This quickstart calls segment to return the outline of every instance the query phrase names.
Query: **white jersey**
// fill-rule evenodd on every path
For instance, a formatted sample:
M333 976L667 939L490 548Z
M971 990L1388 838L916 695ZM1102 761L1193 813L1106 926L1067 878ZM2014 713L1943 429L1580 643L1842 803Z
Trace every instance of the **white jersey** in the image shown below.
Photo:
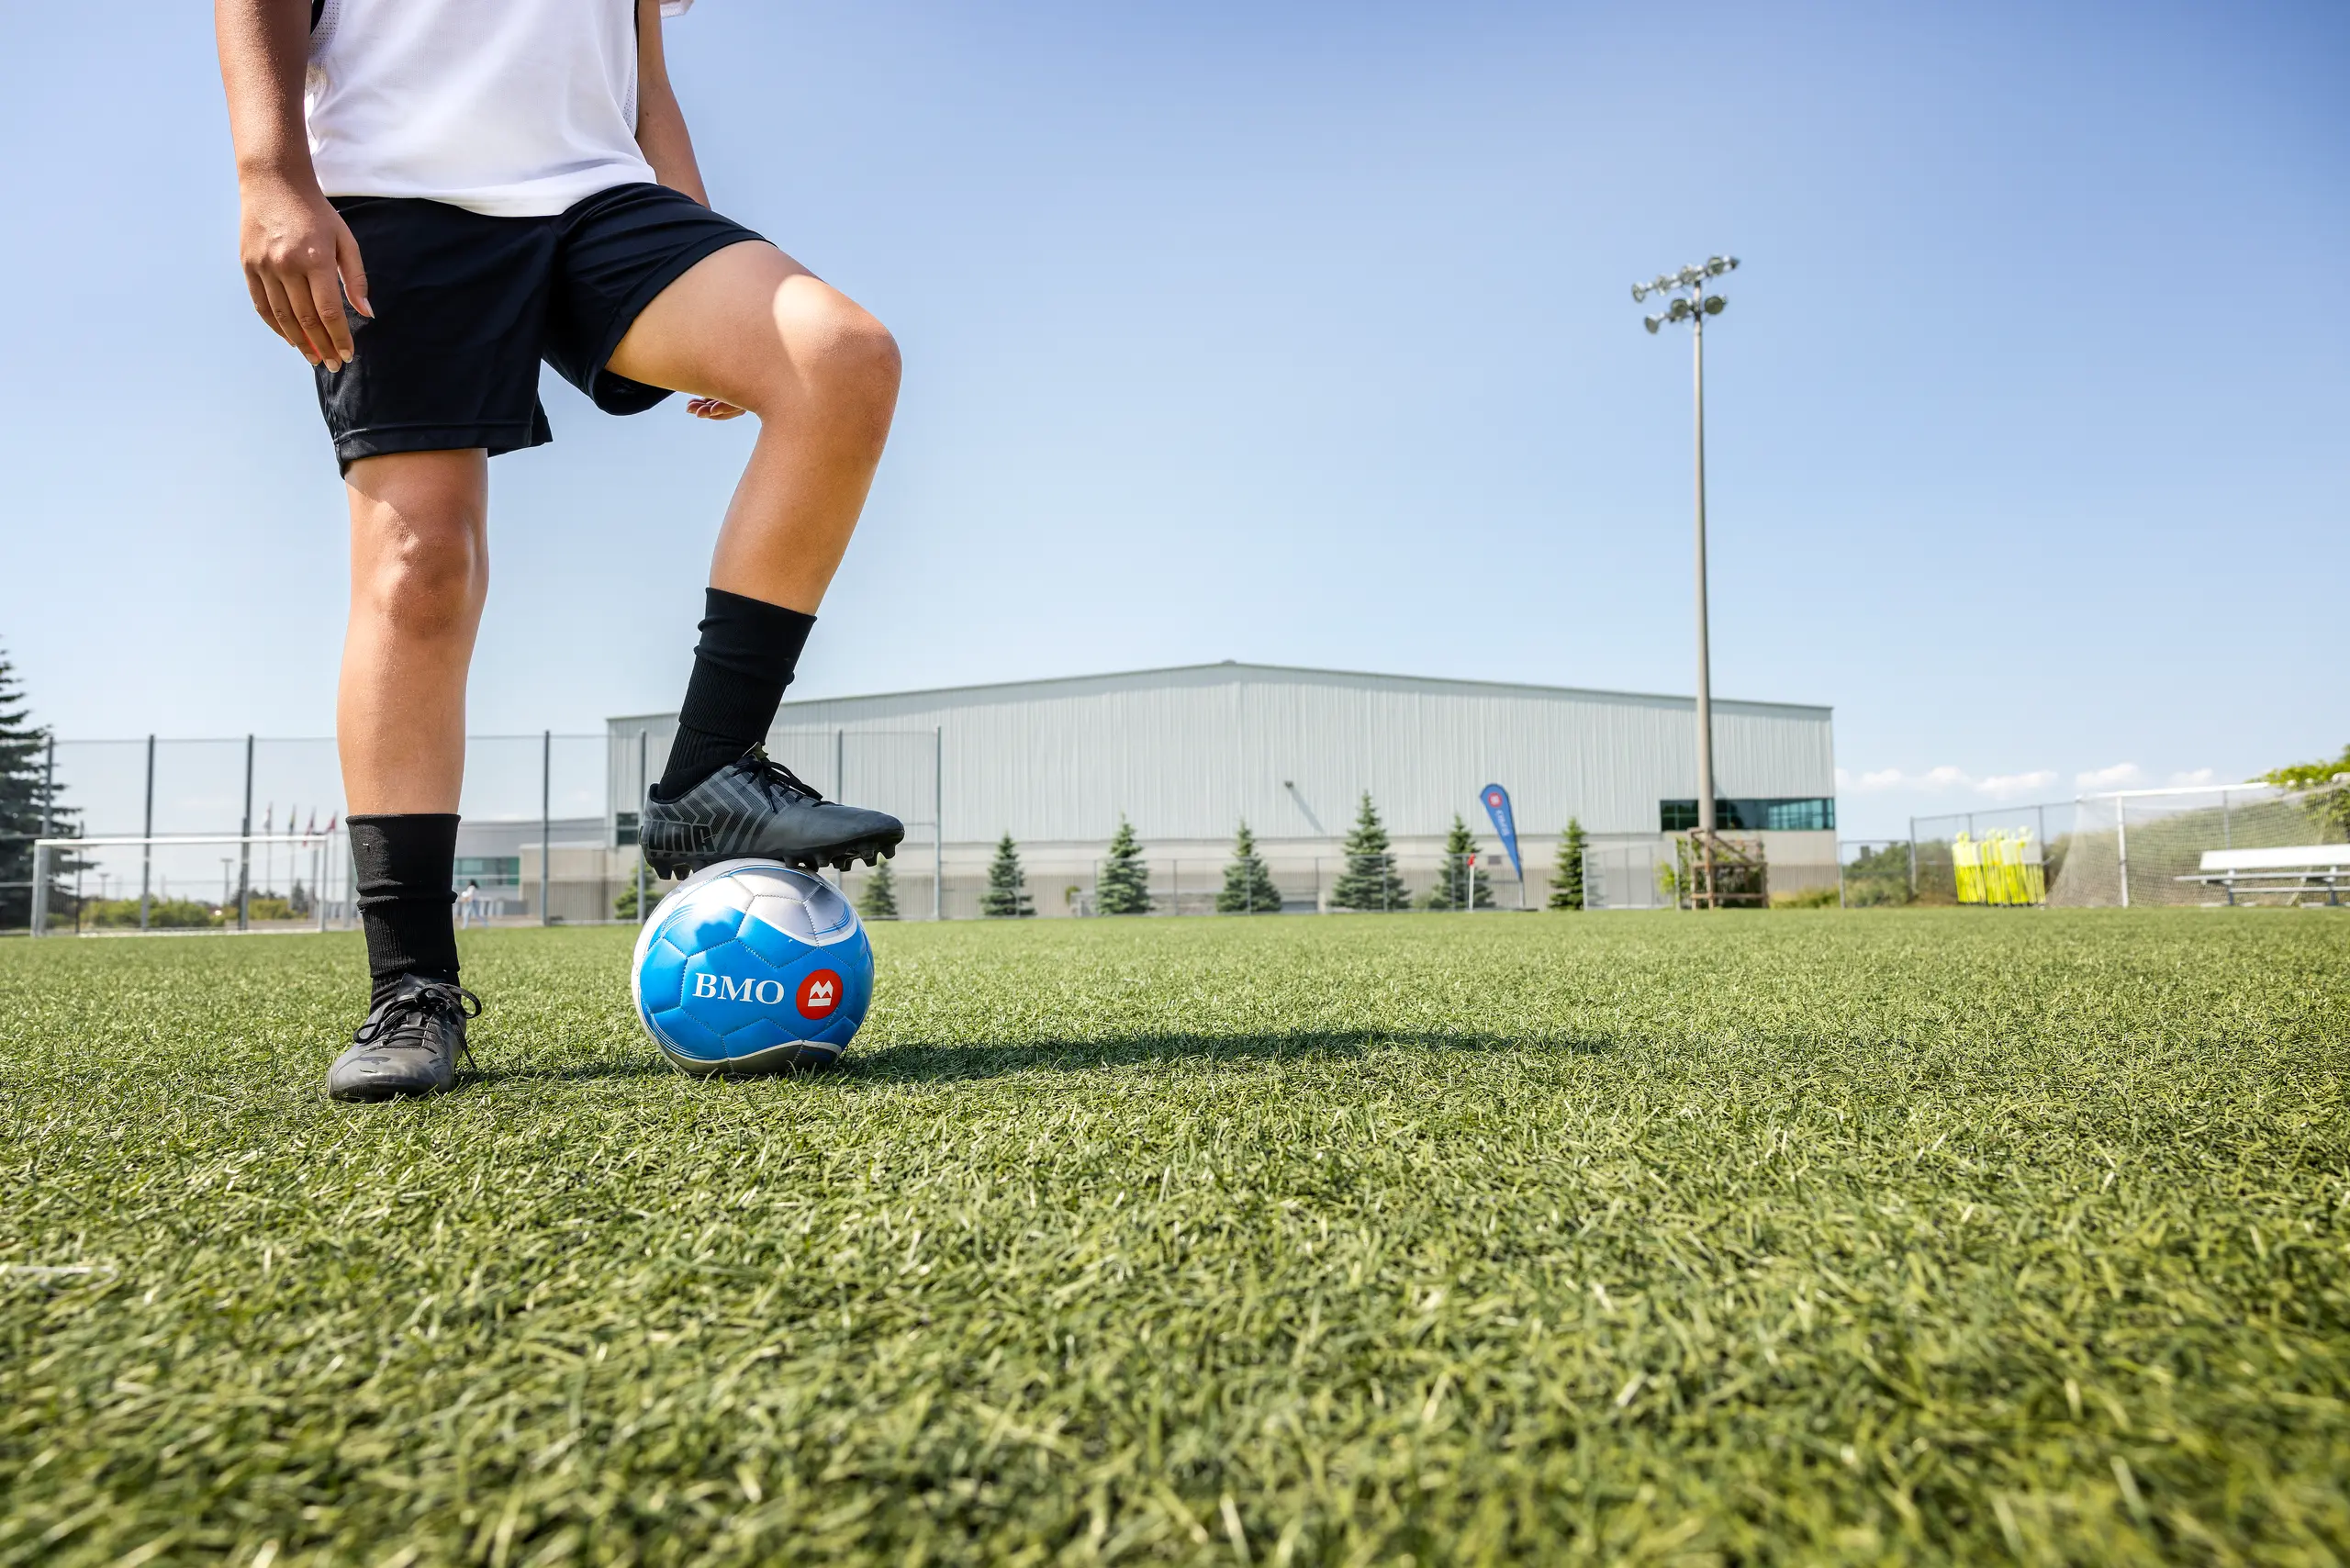
M637 73L634 0L323 0L311 37L304 101L310 152L325 195L427 197L491 216L551 216L605 188L655 178L635 142ZM681 15L692 0L663 0L664 16Z

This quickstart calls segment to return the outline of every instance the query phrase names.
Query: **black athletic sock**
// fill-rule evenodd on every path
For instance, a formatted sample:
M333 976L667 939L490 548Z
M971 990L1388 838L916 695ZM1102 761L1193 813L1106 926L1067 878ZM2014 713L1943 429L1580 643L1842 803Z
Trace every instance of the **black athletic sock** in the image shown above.
M706 607L694 667L678 717L678 728L655 794L674 801L765 740L816 617L713 588L706 589Z
M380 1002L406 974L455 983L460 975L452 913L454 854L459 819L453 812L354 815L347 818L359 911L367 946L374 1002Z

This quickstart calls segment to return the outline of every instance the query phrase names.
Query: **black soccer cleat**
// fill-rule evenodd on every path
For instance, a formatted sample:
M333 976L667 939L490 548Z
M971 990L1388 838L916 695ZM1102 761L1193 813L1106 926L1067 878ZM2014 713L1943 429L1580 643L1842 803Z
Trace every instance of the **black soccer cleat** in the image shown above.
M375 1102L447 1091L453 1081L456 1057L461 1052L473 1062L465 1036L467 1020L480 1014L479 999L461 986L405 976L392 994L374 1009L329 1071L328 1094L338 1101Z
M663 801L648 791L640 818L640 845L646 863L661 878L681 877L732 858L764 858L811 870L826 865L842 871L859 859L870 864L892 856L904 835L903 824L887 813L825 801L821 794L756 746L673 801Z

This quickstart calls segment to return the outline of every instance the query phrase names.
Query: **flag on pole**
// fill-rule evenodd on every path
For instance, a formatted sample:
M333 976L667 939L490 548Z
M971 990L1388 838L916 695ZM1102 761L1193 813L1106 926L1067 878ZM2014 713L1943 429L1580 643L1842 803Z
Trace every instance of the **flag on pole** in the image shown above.
M1484 787L1481 797L1494 828L1512 864L1515 873L1522 886L1524 874L1510 799L1505 788L1495 782Z

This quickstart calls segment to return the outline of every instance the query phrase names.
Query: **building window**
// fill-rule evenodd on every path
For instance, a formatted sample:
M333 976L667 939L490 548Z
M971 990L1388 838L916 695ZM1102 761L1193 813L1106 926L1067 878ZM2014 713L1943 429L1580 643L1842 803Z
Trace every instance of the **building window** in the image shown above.
M1747 799L1718 799L1716 805L1718 826L1725 831L1832 831L1836 825L1834 798L1751 798ZM1661 830L1667 833L1693 831L1697 825L1697 801L1694 799L1661 801Z
M459 886L469 880L480 884L519 886L520 879L520 858L517 857L459 857L453 863L453 882Z

